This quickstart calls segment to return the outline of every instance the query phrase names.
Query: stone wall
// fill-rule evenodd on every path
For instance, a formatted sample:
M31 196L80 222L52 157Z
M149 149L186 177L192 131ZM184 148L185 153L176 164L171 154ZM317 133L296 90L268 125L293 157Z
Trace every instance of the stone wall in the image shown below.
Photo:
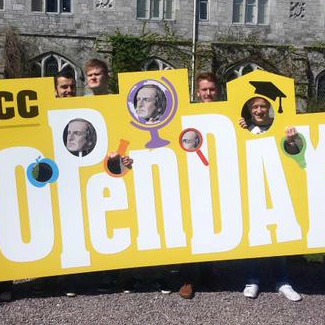
M175 0L175 20L166 22L157 20L142 20L136 18L136 0L109 0L104 1L94 0L72 0L72 13L44 13L31 11L31 0L11 0L6 2L4 11L0 11L0 29L10 25L19 29L21 33L39 34L43 35L96 37L102 32L113 33L118 29L124 34L141 35L144 27L148 31L164 34L166 23L172 28L177 36L186 39L192 39L193 13L193 0ZM244 38L257 37L266 43L279 44L294 44L298 46L311 46L318 42L325 42L325 0L294 1L280 0L269 0L269 23L265 25L232 24L233 1L227 0L209 1L210 21L199 23L198 40L208 42L218 42L226 36L236 39L240 42Z
M252 62L271 72L277 73L294 78L296 83L297 101L300 110L305 110L309 100L315 100L317 78L325 69L325 0L296 1L278 0L269 2L269 25L241 25L232 23L232 0L210 0L210 21L198 23L198 47L197 64L198 70L212 70L216 72L225 86L229 70L232 66L245 62ZM172 33L173 37L190 44L192 38L193 0L175 0L175 21L144 21L136 18L136 0L104 0L72 0L72 13L39 13L31 12L31 0L11 0L6 2L4 11L0 11L0 30L9 26L16 27L20 34L26 61L31 62L34 58L47 53L56 53L70 60L80 71L81 76L84 63L90 58L96 57L104 59L109 63L111 59L112 49L108 43L98 42L103 34L114 35L118 28L120 33L138 36L148 32L161 34ZM177 68L185 67L184 62L179 56L160 49L154 54ZM0 78L3 73L3 36L0 32L2 39L0 47ZM191 55L191 46L179 46L190 63Z

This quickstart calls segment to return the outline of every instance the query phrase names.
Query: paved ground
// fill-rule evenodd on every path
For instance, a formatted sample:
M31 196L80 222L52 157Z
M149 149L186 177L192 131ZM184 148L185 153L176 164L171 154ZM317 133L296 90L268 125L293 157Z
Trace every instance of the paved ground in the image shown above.
M206 290L202 287L192 300L185 300L179 297L177 292L167 295L149 290L130 294L114 293L99 294L91 290L87 290L74 298L65 297L55 287L45 293L35 293L32 289L35 285L35 281L19 281L14 285L15 301L0 304L0 324L46 325L53 324L67 325L72 324L84 325L93 324L100 325L105 324L116 325L121 324L162 325L166 324L227 325L253 324L282 325L321 325L325 324L325 269L323 263L307 262L303 259L295 257L290 259L289 267L293 286L302 294L303 298L302 302L293 303L273 291L273 284L269 276L267 276L258 298L254 300L246 299L241 292L243 288L243 276L239 262L223 262L216 265L218 280L217 288L213 291ZM174 273L172 281L176 291L180 281Z

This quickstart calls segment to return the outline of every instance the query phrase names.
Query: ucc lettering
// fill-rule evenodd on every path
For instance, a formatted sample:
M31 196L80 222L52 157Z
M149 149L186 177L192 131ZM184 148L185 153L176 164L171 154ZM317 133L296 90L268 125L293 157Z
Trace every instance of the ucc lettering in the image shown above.
M14 94L10 92L6 91L0 91L0 120L5 120L10 119L15 117L16 111L20 117L25 118L33 118L39 115L39 107L36 105L29 105L29 101L37 100L37 93L32 90L22 90L17 93L17 95L14 99Z

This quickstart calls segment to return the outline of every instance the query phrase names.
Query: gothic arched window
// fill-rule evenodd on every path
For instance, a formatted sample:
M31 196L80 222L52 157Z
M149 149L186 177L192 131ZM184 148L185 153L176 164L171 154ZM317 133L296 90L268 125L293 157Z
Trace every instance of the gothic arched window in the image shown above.
M325 102L325 70L318 75L318 76L316 80L317 98L317 102Z
M228 69L226 73L226 82L228 82L232 80L242 76L250 72L257 70L265 70L256 64L249 62L246 63L244 63L233 66Z
M72 62L56 53L50 52L51 53L46 53L34 58L31 62L30 77L49 77L53 76L63 69L67 69L71 70L71 74L75 77L77 84L77 89L83 88L83 81L84 79L82 71Z
M143 70L147 71L162 70L169 70L174 69L174 67L168 63L160 59L156 58L152 58L144 64L143 69Z

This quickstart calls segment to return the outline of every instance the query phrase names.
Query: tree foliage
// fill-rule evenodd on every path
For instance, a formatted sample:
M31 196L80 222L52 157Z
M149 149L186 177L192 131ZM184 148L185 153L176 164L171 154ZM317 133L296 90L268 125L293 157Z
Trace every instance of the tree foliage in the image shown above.
M4 70L4 74L5 78L19 78L23 76L23 54L20 41L18 32L14 29L10 27L5 30L4 58L5 64Z

